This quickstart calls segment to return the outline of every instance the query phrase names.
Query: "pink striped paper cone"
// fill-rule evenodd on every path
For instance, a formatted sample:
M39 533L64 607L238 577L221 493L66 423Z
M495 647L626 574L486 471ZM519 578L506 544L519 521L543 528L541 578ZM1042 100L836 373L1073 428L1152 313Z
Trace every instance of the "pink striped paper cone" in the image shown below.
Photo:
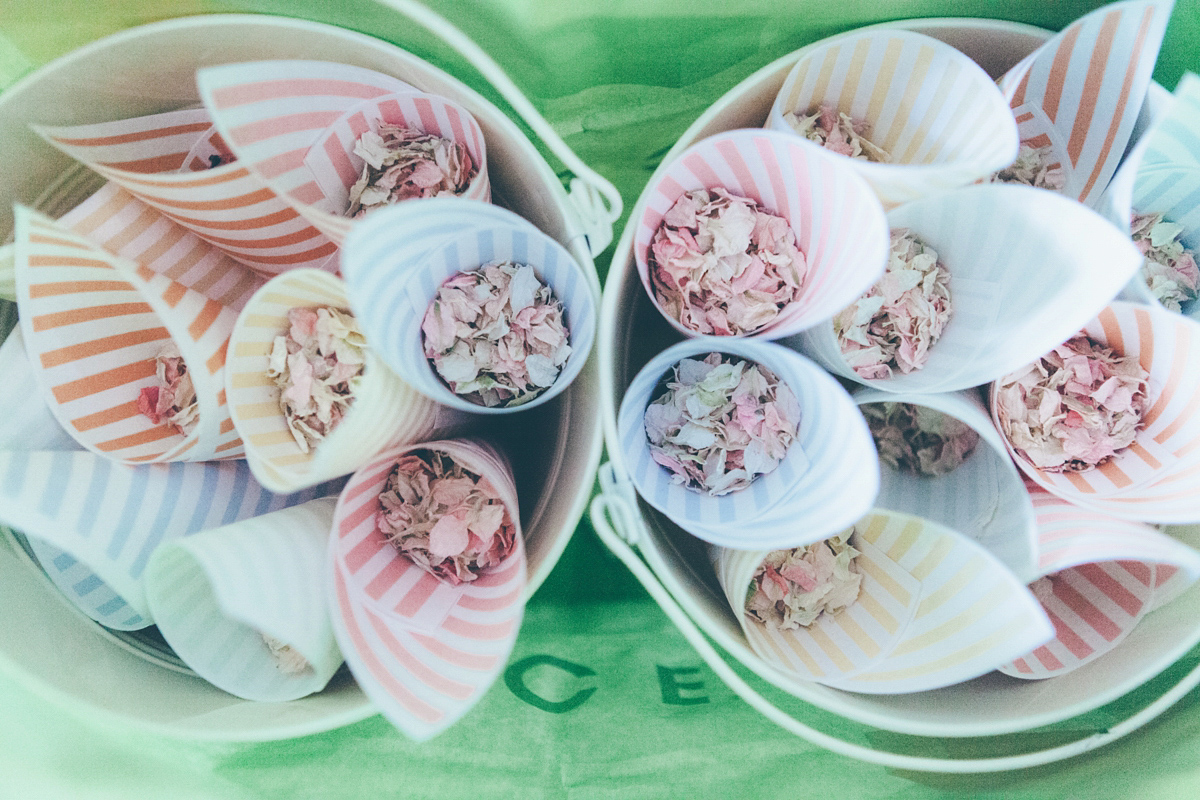
M1142 105L1173 4L1170 0L1138 0L1107 5L1077 20L1002 78L1022 143L1034 147L1052 147L1052 163L1061 166L1065 176L1064 194L1090 205L1096 203L1120 163Z
M410 738L423 741L441 732L469 710L496 679L515 643L524 607L522 596L526 578L526 564L515 489L509 469L496 452L475 442L457 440L425 443L393 449L373 460L353 476L341 495L334 517L334 534L330 542L331 578L329 593L336 638L360 686L388 719ZM514 550L503 562L472 581L456 587L443 583L408 560L379 531L375 520L381 491L398 457L417 448L445 452L468 469L486 478L499 492L517 529Z
M96 453L127 463L185 460L197 461L241 456L242 445L226 407L224 387L225 348L236 317L235 311L137 263L114 256L26 207L17 206L16 275L22 329L44 397L61 424L83 445ZM168 343L174 343L185 360L197 394L199 421L186 437L164 423L156 424L137 410L141 389L157 386L155 358Z
M829 152L803 146L796 137L774 131L752 129L723 132L696 143L663 169L646 193L647 201L637 225L634 253L639 275L651 300L672 326L687 336L698 336L665 311L650 281L650 246L667 213L681 195L694 190L722 187L732 194L754 200L768 212L786 219L808 264L800 296L784 307L773 321L749 335L770 340L794 334L827 320L867 290L882 273L886 263L889 235L882 208L866 183Z
M1039 530L1039 570L1044 579L1031 585L1056 629L1054 639L999 669L1007 675L1030 679L1051 677L1069 672L1111 651L1151 609L1161 604L1157 595L1181 592L1200 575L1200 553L1142 523L1123 520L1075 506L1034 487L1030 488Z
M870 29L832 37L806 48L788 76L771 109L766 127L796 136L796 131L786 117L791 112L805 117L825 105L868 124L866 138L890 154L890 162L878 163L836 156L845 166L865 178L887 208L972 182L1012 162L1018 152L1016 131L1003 97L989 76L963 53L931 37L910 31ZM804 147L820 147L816 143L805 142Z
M215 129L205 109L188 109L115 122L65 127L33 127L52 144L135 195L139 199L250 268L268 276L295 267L336 268L335 245L242 164L232 163L234 156Z
M1038 469L1016 451L1007 435L1004 442L1020 468L1038 486L1077 505L1128 519L1178 524L1200 520L1200 413L1200 372L1192 368L1200 348L1200 324L1159 308L1115 301L1081 331L1120 355L1136 358L1149 375L1146 415L1133 444L1096 469L1083 472L1053 473ZM993 420L1004 435L999 415L998 381L991 386L990 402Z

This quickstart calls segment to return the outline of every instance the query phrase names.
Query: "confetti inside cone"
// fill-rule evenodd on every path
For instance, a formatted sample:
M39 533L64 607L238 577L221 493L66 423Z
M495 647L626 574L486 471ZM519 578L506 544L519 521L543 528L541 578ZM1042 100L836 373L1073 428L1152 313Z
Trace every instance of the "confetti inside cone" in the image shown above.
M385 716L411 739L425 740L444 730L475 705L500 673L515 642L523 612L526 565L514 482L506 462L492 449L476 442L456 440L416 444L390 450L360 469L348 483L338 503L330 547L332 580L329 589L335 634L356 680ZM376 523L379 497L398 458L420 448L445 453L468 470L486 479L499 495L516 529L512 553L472 581L451 587L413 563L382 535Z
M1057 195L1022 186L973 186L906 204L889 212L888 223L893 230L906 229L935 251L949 273L950 317L939 339L930 345L924 367L905 373L895 364L888 378L863 378L850 366L831 321L788 341L839 375L878 389L899 392L951 392L989 382L1025 364L1071 336L1118 294L1141 264L1141 256L1128 239L1096 213Z
M330 496L207 531L157 548L148 565L145 579L147 599L158 628L175 652L199 675L225 691L248 700L274 703L300 698L323 689L342 663L323 596L326 567L325 559L336 499ZM275 654L264 634L274 640L281 653Z
M1129 634L1144 615L1191 584L1200 574L1200 553L1142 523L1121 520L1068 503L1041 490L1030 487L1039 531L1039 580L1031 586L1055 628L1054 639L999 669L1012 677L1035 679L1063 675L1111 651Z
M243 448L225 405L224 382L226 347L236 314L233 310L141 265L112 255L35 212L18 205L16 272L22 330L44 396L59 421L85 448L126 463L184 460L197 461L240 456ZM138 408L143 390L160 391L155 359L172 344L182 357L195 390L198 418L187 434L165 421L154 422Z
M637 374L626 393L618 418L618 430L625 462L637 490L645 500L686 531L710 543L732 548L755 549L797 546L833 536L863 516L873 504L879 487L879 464L868 429L850 397L832 377L800 355L771 343L750 340L705 338L680 342L656 356ZM800 408L798 433L775 470L758 476L747 488L717 497L673 482L671 471L653 460L644 422L647 406L663 393L662 382L682 359L702 359L713 351L767 367L793 392Z
M1002 95L985 71L956 49L922 34L898 30L866 30L836 36L807 48L790 72L771 109L767 128L796 135L784 114L806 114L826 105L868 124L867 138L891 155L888 164L838 157L864 178L887 208L965 185L1013 162L1018 150L1016 127Z
M123 188L176 223L183 226L239 262L268 277L291 268L306 267L336 269L335 245L235 158L216 131L205 109L189 109L106 123L61 127L33 127L47 141Z
M322 440L303 450L292 433L280 401L280 389L268 372L275 340L289 330L288 313L290 309L329 307L345 311L349 306L344 285L338 278L318 270L294 270L274 278L255 295L239 318L231 336L228 381L230 412L237 429L245 440L246 456L256 477L272 491L291 491L355 471L389 444L418 440L458 423L461 415L441 407L411 389L379 359L374 344L368 339L364 368L354 391L354 399L335 428Z

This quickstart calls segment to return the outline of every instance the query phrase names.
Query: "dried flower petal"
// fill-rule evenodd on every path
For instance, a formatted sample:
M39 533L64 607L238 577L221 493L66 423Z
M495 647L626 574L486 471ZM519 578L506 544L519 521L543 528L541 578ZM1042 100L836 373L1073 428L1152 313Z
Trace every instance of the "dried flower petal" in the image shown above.
M549 286L541 282L532 266L505 261L490 263L474 271L461 272L446 280L439 288L422 321L424 351L432 366L453 392L479 405L511 407L529 402L553 385L572 352L562 305Z
M801 410L790 388L764 366L712 352L702 360L684 359L673 368L672 378L667 381L667 391L648 406L643 420L653 460L673 472L673 482L717 496L745 488L759 475L769 473L779 465L797 434Z
M851 158L880 163L890 163L890 154L864 137L871 126L864 120L855 119L829 105L821 105L802 114L798 110L784 114L784 120L800 135L832 151Z
M290 430L301 451L306 453L332 432L353 402L364 368L366 342L351 312L330 307L291 308L288 313L289 328L286 334L275 337L267 372L280 390L279 402Z
M1015 163L991 175L987 182L1021 184L1060 192L1065 184L1065 176L1061 165L1055 162L1052 166L1053 148L1049 145L1036 148L1022 142Z
M434 197L443 194L461 194L466 191L478 171L465 144L401 126L381 123L377 131L366 130L355 143L354 152L365 161L362 175L349 191L350 202L345 216L358 218L371 211L393 203L415 198Z
M654 295L666 313L690 330L705 334L734 335L752 333L771 323L786 305L799 297L807 269L804 255L798 248L795 234L786 220L768 212L752 200L734 195L719 186L711 190L699 189L681 195L669 209L652 240L647 257Z
M929 350L940 338L952 314L948 269L939 261L936 252L905 228L892 229L890 258L884 276L856 302L839 312L832 321L842 354L850 367L863 379L885 379L891 377L895 368L906 374L923 368L928 358Z
M1134 244L1144 256L1141 274L1152 293L1167 309L1177 313L1181 311L1182 304L1196 299L1200 282L1200 270L1197 266L1196 254L1185 249L1180 239L1183 233L1182 226L1165 220L1162 213L1140 214L1134 212L1132 216L1131 231Z
M908 403L878 402L866 404L860 407L874 438L881 462L893 469L930 477L937 477L953 471L969 457L979 442L979 434L972 428L956 418L927 407Z
M512 552L515 541L515 526L496 489L483 477L464 468L451 457L438 451L419 449L403 455L388 476L376 516L377 529L403 554L423 570L452 585L473 581L485 570L498 565Z
M199 422L199 409L196 393L186 364L174 342L163 347L155 359L158 386L142 388L137 400L138 410L154 424L164 423L180 434L188 436Z
M855 529L851 528L836 536L802 547L772 551L756 570L748 587L744 609L748 616L775 630L794 630L812 625L823 613L835 614L857 601L863 576L855 558L861 553L848 543Z
M1050 472L1083 472L1104 463L1133 442L1148 404L1146 395L1148 374L1135 359L1118 356L1081 333L1026 367L999 380L997 413L1001 429L1018 453L1037 468Z
M308 661L297 651L283 641L262 633L261 637L269 649L278 670L287 675L298 675L312 668Z

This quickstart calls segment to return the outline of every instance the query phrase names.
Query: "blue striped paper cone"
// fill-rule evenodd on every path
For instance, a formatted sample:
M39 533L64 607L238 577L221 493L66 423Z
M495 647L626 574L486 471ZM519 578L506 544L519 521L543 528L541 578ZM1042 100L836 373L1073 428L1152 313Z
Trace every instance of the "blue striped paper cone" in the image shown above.
M1180 80L1173 93L1173 102L1162 120L1153 128L1152 140L1142 159L1142 165L1146 167L1163 166L1189 166L1200 170L1200 77L1193 73L1186 73Z
M879 464L871 436L852 399L833 377L797 353L768 342L708 337L680 342L656 356L635 376L622 401L618 417L618 430L624 462L640 496L686 531L710 543L729 548L756 549L798 546L833 536L863 516L874 503L879 487ZM653 460L644 426L645 408L661 394L660 383L683 358L701 359L713 351L766 366L793 392L800 406L799 429L795 440L776 469L758 477L745 489L716 497L673 482L671 472Z
M1070 337L1117 295L1141 263L1141 256L1128 239L1093 211L1057 195L1027 187L988 185L969 187L902 205L887 214L892 230L907 229L935 250L949 273L951 316L939 340L930 346L924 367L905 374L895 367L890 378L866 379L856 374L844 358L832 323L825 323L788 342L841 376L874 388L898 392L951 392L987 383L1023 365Z
M409 737L421 741L440 733L473 707L500 674L515 642L523 613L526 560L515 487L507 462L493 449L474 441L454 440L410 445L383 453L353 476L339 499L330 546L330 582L328 594L337 639L357 682L389 721ZM432 449L448 454L466 468L485 478L499 493L517 530L513 551L502 563L484 572L476 580L455 586L444 583L410 562L377 528L378 498L398 457L415 449Z
M979 545L935 522L877 508L855 524L851 542L861 553L857 560L864 577L858 600L839 613L822 615L810 627L789 631L773 629L744 614L744 603L752 574L768 553L724 550L718 557L718 575L752 648L767 664L780 671L849 691L873 694L898 694L939 688L979 676L1050 638L1053 630L1035 599L1015 577Z
M905 513L939 523L979 543L1019 578L1027 582L1033 579L1037 570L1036 531L1033 509L1021 475L1009 457L1002 438L993 425L987 410L974 391L949 394L894 394L864 388L853 395L859 407L881 403L906 403L928 408L964 423L979 435L980 439L973 452L954 471L938 476L921 475L891 468L881 459L881 485L876 507Z
M1065 181L1062 193L1094 207L1117 168L1129 142L1143 104L1174 0L1138 0L1107 5L1077 20L1002 77L1021 142L1035 148L1051 147L1050 165L1062 168Z
M338 485L323 485L292 495L272 495L254 481L245 461L181 462L135 466L121 464L87 451L5 451L0 453L0 522L25 534L50 577L76 605L102 624L119 629L137 629L153 623L144 584L146 566L155 549L162 543L330 494Z
M652 287L649 262L651 244L668 211L684 192L722 187L732 194L752 199L770 213L786 219L807 262L800 295L781 310L778 317L751 336L770 340L791 335L827 320L869 288L882 273L886 260L888 236L882 208L866 183L830 153L802 146L795 137L780 132L755 129L720 133L696 143L664 168L646 193L648 199L638 222L633 249L640 279L651 300L672 326L687 336L699 335L666 312Z
M197 674L227 692L251 701L272 702L291 701L323 689L343 662L324 600L327 549L336 498L328 497L248 519L163 545L151 557L145 574L146 594L156 625L171 647ZM305 663L275 656L264 634L291 648Z
M278 275L257 292L238 319L231 336L227 381L230 415L246 446L246 457L257 479L273 491L291 491L353 472L390 444L419 440L460 423L460 413L441 407L413 389L385 365L369 332L366 360L352 403L336 428L324 439L305 451L300 447L290 429L280 401L281 390L267 373L274 341L288 331L287 313L294 308L331 307L345 311L350 306L342 280L321 270L301 269Z
M767 128L796 135L785 115L792 112L805 116L825 104L868 124L866 138L889 153L890 163L874 163L836 156L869 183L886 208L970 183L1010 164L1018 153L1017 130L1003 95L985 72L959 50L925 35L901 30L863 30L832 37L806 49L789 74L770 111ZM804 147L819 147L814 143L804 142Z
M463 227L452 240L442 240L424 254L401 261L407 250L398 251L394 243L404 242L406 228L374 224L357 231L346 243L343 258L355 280L349 298L366 336L382 360L416 390L438 403L466 412L485 414L510 413L542 405L566 389L581 371L596 335L596 300L583 269L559 243L527 224ZM443 283L459 273L472 271L502 260L530 266L562 305L571 351L553 384L532 400L516 406L483 406L454 393L438 374L425 354L422 322ZM357 291L358 286L376 291Z

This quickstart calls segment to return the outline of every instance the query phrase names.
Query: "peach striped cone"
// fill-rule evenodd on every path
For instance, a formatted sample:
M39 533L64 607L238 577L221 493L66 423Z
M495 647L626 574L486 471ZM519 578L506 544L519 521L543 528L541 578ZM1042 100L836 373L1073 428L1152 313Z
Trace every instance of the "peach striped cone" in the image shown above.
M1054 626L1055 638L1000 668L1005 674L1029 680L1063 675L1108 653L1128 635L1145 614L1187 587L1200 575L1200 553L1142 523L1123 520L1076 506L1035 487L1030 488L1039 531L1039 576L1050 578L1049 586L1040 592L1042 605Z
M837 156L842 163L865 178L886 208L970 183L1014 161L1018 151L1017 132L1003 96L986 73L962 53L937 40L914 32L898 30L864 30L835 36L806 48L786 79L769 113L767 128L796 135L784 115L793 111L803 115L825 104L868 124L867 138L890 154L891 163L874 163ZM819 147L814 143L805 142L804 147Z
M344 283L339 278L319 270L301 269L278 275L257 292L237 320L230 339L229 367L226 377L232 420L245 443L246 456L257 479L272 491L290 491L354 471L390 444L420 440L460 424L462 413L440 406L412 389L377 357L368 342L367 359L354 401L332 434L305 453L294 439L279 402L280 390L267 372L274 340L288 331L287 311L301 307L330 307L349 310Z
M1001 79L1018 127L1020 141L1033 147L1052 147L1052 165L1062 166L1065 176L1064 195L1094 206L1120 163L1144 100L1173 4L1172 0L1137 0L1109 4L1075 21Z
M419 444L388 450L354 474L338 501L330 547L329 598L337 640L357 681L386 718L410 738L423 741L444 730L474 706L500 673L515 643L524 609L523 592L526 579L526 562L514 483L506 462L491 448L472 441L455 440ZM397 459L405 453L422 448L445 452L468 469L486 478L499 492L517 527L514 551L500 564L474 580L456 587L445 584L412 563L382 536L375 523L379 495Z
M179 225L186 228L241 263L267 276L297 267L336 269L335 245L270 189L259 177L244 166L233 161L234 156L214 128L206 110L189 109L112 122L64 127L33 126L36 131L52 144L120 186Z
M664 311L652 287L649 268L650 246L667 213L682 194L697 189L722 187L735 195L752 199L769 212L787 220L807 263L800 296L783 308L772 322L749 336L753 338L774 339L794 334L827 320L867 290L882 273L886 264L888 235L882 208L865 182L832 154L802 146L796 137L775 131L748 129L720 133L696 143L659 172L645 195L648 199L637 222L634 253L640 279L652 302L675 329L688 336L699 336Z
M857 523L851 542L861 553L857 560L864 577L858 600L838 613L821 615L810 627L787 631L774 630L743 613L749 580L768 552L719 550L716 557L718 577L753 650L770 666L782 672L854 692L888 694L922 691L960 682L983 674L1050 638L1053 630L1033 597L1015 577L980 546L940 524L904 514L876 509Z
M1081 331L1120 355L1136 358L1148 373L1147 410L1133 444L1099 467L1085 472L1052 473L1036 468L1015 450L1006 435L1005 445L1025 475L1043 489L1077 505L1125 519L1167 523L1182 523L1200 520L1200 382L1200 371L1193 368L1200 348L1200 324L1160 308L1115 301ZM1004 435L998 415L998 381L990 386L990 404L994 422Z
M334 639L329 611L323 597L327 548L336 498L327 497L216 528L163 545L151 557L145 573L146 596L157 627L177 654L199 675L220 688L241 698L264 702L284 702L322 690L344 661ZM263 633L287 645L307 663L303 668L288 671L272 654Z
M39 387L58 420L81 444L96 453L127 463L186 460L200 461L241 456L243 447L226 407L224 385L226 348L236 315L233 310L137 263L113 255L36 212L17 205L16 273L22 331L37 373ZM174 343L186 362L196 392L200 419L186 437L163 423L155 424L137 410L140 390L157 385L155 358L168 343Z

